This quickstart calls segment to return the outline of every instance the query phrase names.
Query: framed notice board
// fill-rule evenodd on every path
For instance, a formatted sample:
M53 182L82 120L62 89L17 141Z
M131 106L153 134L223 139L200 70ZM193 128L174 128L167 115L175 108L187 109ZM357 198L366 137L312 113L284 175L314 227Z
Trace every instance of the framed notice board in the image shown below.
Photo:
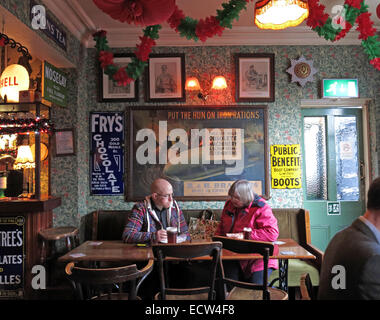
M215 107L205 106L168 106L166 107L132 107L128 113L128 134L127 163L128 161L126 200L131 201L141 200L150 193L150 184L157 178L165 178L172 184L175 198L181 200L226 200L229 188L235 180L244 179L251 181L257 194L269 197L269 187L267 153L267 106L219 106Z
M24 242L24 232L25 218L21 216L17 217L0 217L0 237L1 241L0 252L0 298L22 298L24 295L24 250L25 249Z
M90 177L90 191L91 195L124 195L124 112L92 112L90 115Z

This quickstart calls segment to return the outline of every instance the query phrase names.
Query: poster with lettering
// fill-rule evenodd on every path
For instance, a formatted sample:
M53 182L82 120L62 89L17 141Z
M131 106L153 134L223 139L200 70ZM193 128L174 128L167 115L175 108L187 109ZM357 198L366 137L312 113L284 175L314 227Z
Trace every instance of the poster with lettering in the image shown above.
M172 184L175 198L181 200L226 200L230 186L235 180L242 179L249 180L253 185L255 192L261 195L269 195L269 176L267 164L267 114L265 106L246 106L232 107L206 106L189 108L185 106L166 107L131 107L129 114L130 132L128 152L128 167L127 200L135 201L143 198L150 193L150 186L154 179L161 177L166 179Z
M124 175L124 113L120 112L93 112L90 114L91 164L91 188L90 190L92 195L120 195L124 194L124 183L123 179Z
M0 217L0 294L0 298L5 297L23 297L24 277L24 229L25 219L21 215L20 217Z
M272 188L277 189L299 189L302 187L301 180L301 157L300 144L293 144L289 145L272 145L270 149L271 155L271 184Z

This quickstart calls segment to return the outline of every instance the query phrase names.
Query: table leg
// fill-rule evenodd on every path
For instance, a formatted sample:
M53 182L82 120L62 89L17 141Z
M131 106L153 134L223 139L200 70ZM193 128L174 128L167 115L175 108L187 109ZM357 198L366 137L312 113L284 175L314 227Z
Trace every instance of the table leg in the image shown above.
M278 268L279 273L279 277L272 280L270 284L268 285L271 287L273 287L274 283L279 282L278 288L287 292L288 292L288 259L279 259L279 270Z
M285 291L288 292L288 259L279 259L279 287L280 289Z

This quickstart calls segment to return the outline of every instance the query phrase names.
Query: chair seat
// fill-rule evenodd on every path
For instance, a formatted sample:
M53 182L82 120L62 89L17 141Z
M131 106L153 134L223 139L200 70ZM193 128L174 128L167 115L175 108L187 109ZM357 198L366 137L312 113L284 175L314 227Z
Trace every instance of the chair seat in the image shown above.
M64 238L71 237L78 235L79 231L78 228L70 226L66 226L62 227L57 227L45 229L39 231L39 235L45 240L50 241L59 240Z
M300 282L300 277L305 273L309 273L313 285L318 286L319 284L319 274L318 269L309 263L303 260L297 259L289 259L288 270L288 287L298 287ZM272 272L269 278L269 284L273 280L279 277L278 269ZM278 283L275 283L274 286L278 285Z
M263 291L259 290L255 290L242 288L238 287L234 287L227 296L226 300L263 300ZM284 291L279 289L273 288L268 288L268 289L270 293L270 300L288 300L288 294Z
M97 296L90 299L92 300L129 300L129 296L128 293L112 293L110 294L104 294L100 296ZM137 296L136 299L137 300L141 300L141 298Z
M166 299L164 300L208 300L208 294L206 293L202 293L202 294L184 295L174 295L166 294ZM159 300L160 293L157 293L154 298L154 300Z

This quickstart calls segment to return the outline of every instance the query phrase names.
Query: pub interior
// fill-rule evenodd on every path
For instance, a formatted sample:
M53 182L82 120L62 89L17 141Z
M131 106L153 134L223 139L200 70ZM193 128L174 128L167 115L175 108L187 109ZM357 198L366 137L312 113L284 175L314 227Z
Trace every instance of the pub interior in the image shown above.
M376 0L348 1L159 0L62 0L7 0L0 4L0 300L69 300L93 298L100 283L109 289L102 299L190 299L187 294L197 294L195 299L280 300L318 300L326 249L332 239L366 212L368 189L379 175L380 103L380 5ZM262 285L249 283L243 290L235 282L228 282L228 265L256 266L263 261ZM246 205L234 185L234 181L248 180L253 197ZM348 294L347 299L380 299L379 281L372 280L375 294ZM245 225L237 219L239 209L264 213ZM194 285L204 288L195 292L171 291L170 287L188 289ZM298 16L292 18L284 5L296 7ZM137 213L145 211L148 218L137 222ZM380 256L380 242L375 242L375 255ZM338 269L331 275L342 276ZM224 224L232 223L229 232Z

